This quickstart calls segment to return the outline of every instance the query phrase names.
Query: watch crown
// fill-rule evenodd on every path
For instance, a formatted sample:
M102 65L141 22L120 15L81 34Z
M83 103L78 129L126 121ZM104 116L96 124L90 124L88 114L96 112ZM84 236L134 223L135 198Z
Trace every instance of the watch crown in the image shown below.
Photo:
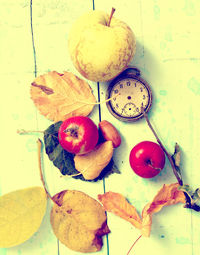
M131 74L136 76L140 76L141 73L139 69L135 67L129 67L131 68L127 68L123 73L123 76L125 74L126 75Z

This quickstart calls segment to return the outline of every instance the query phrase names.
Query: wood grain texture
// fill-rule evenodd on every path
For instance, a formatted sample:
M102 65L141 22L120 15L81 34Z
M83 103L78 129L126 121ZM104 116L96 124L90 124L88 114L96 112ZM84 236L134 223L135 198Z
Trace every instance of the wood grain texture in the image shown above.
M71 1L57 0L14 0L2 0L0 30L1 98L0 114L1 118L0 134L1 138L1 152L0 195L14 190L41 184L37 161L37 139L41 134L19 136L16 131L20 129L45 130L52 122L39 114L30 98L30 85L36 76L54 70L58 72L69 71L82 78L72 65L67 47L67 39L70 28L74 21L82 14L93 9L99 9L110 13L113 6L116 10L114 16L126 22L133 30L137 39L136 54L131 64L141 70L141 75L151 86L153 93L153 104L148 116L168 150L173 153L175 142L179 143L183 152L182 161L183 176L186 183L190 184L196 189L199 185L199 160L200 134L199 130L200 122L199 110L200 106L200 53L199 20L200 4L199 0L186 1L130 0L123 1L117 0L75 0ZM97 106L90 116L97 125L100 120L108 120L117 128L122 137L121 146L114 151L114 159L121 173L112 175L102 181L95 183L87 183L69 178L63 178L44 154L44 165L45 177L50 194L53 195L64 189L74 189L82 191L95 198L106 191L120 192L141 212L145 204L153 198L157 191L163 184L175 182L175 178L168 162L163 172L155 178L150 180L142 179L134 174L129 165L129 155L131 148L139 142L145 140L156 141L143 118L135 123L127 123L121 122L112 116L105 105ZM143 254L166 255L170 254L199 255L200 245L199 233L200 217L199 213L189 211L180 205L176 205L165 209L153 217L152 233L150 238L141 238L130 254ZM63 254L76 255L81 254L70 250L58 242L51 229L49 217L51 206L49 201L47 213L39 230L30 240L14 248L0 249L0 255L40 255ZM111 231L108 237L104 237L104 246L98 255L117 255L126 254L132 244L139 236L139 232L129 223L115 216L108 213L108 224ZM108 83L97 83L88 81L97 99L104 101Z

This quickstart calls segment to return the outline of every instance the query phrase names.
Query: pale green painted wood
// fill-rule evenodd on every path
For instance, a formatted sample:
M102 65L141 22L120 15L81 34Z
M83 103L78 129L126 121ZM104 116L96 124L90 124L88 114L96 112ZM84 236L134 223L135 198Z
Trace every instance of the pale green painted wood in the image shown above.
M179 143L183 152L183 175L186 183L191 183L195 188L199 186L198 160L199 150L199 108L200 104L199 97L200 80L199 69L200 60L199 43L199 21L196 14L200 7L198 2L183 1L169 2L149 1L138 1L134 2L128 1L122 5L113 1L95 1L95 8L109 11L114 5L116 9L115 16L121 17L121 19L126 20L135 33L137 40L137 46L136 55L131 64L141 69L143 78L149 82L152 88L154 101L149 116L158 133L168 150L172 153L175 142ZM112 117L104 105L102 111L102 119L110 119L123 135L122 146L116 150L115 157L122 174L113 176L106 180L106 190L121 191L136 207L141 212L147 201L151 201L157 190L165 183L171 183L176 181L168 162L162 173L157 177L151 180L145 180L138 177L132 172L128 162L130 150L137 143L144 140L156 140L143 120L133 124L121 123ZM141 239L130 254L173 254L199 254L199 213L191 213L188 209L183 209L181 204L170 208L166 208L153 218L152 234L149 239ZM118 254L120 240L120 254L126 254L127 250L140 233L127 224L120 221L114 216L109 214L109 223L116 228L109 237L110 254ZM105 84L101 84L101 94L106 92ZM125 224L123 228L120 227Z
M133 30L137 39L137 48L136 55L131 64L140 68L143 78L149 82L152 88L154 99L153 106L149 115L152 122L169 151L173 152L174 143L178 141L183 151L183 175L186 183L192 184L195 189L199 186L199 147L200 135L199 131L200 119L199 115L200 99L200 76L199 71L200 59L199 42L199 18L200 4L198 0L190 1L158 1L154 0L144 1L132 1L94 0L95 9L104 10L109 13L112 7L116 8L115 16L126 22ZM0 112L1 120L1 156L2 166L0 176L0 195L13 190L34 185L41 185L38 170L36 141L39 135L31 136L20 136L16 134L16 130L21 128L43 130L52 123L39 114L29 97L30 84L34 78L34 72L39 75L51 70L62 71L67 70L79 75L72 65L67 48L67 37L72 24L83 13L93 8L93 2L80 0L68 1L60 0L32 1L32 19L36 64L35 68L30 21L30 2L26 0L1 0L0 49L2 87ZM112 122L118 129L122 136L122 146L115 150L114 158L121 174L114 174L104 181L96 183L87 183L67 178L60 178L60 174L44 154L46 182L52 195L64 189L79 189L96 198L99 193L110 190L122 193L141 212L144 205L153 198L159 188L165 183L175 182L169 163L158 177L151 180L145 180L134 175L128 163L129 153L132 147L137 143L143 140L155 140L144 120L130 124L120 122L110 115L105 105L101 105L101 119L106 119ZM154 216L151 237L141 239L130 254L167 254L199 255L200 246L199 231L200 215L183 208L178 205L166 209ZM63 245L58 243L51 229L49 218L51 204L49 203L47 213L39 231L29 241L19 246L8 249L0 249L0 255L58 254L62 255L67 254L71 255L80 254L69 250ZM108 223L112 232L108 236L108 249L106 237L104 239L104 248L97 254L108 255L126 254L129 248L139 234L130 224L115 216L108 213ZM107 84L100 84L100 99L104 100ZM98 106L90 116L97 124L99 120ZM97 83L89 82L97 98L98 98Z

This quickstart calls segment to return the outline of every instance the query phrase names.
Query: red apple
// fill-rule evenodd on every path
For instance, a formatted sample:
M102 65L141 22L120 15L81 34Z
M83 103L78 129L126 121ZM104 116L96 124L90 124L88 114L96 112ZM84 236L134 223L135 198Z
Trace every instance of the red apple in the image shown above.
M97 143L99 138L98 129L94 122L89 118L88 117L80 116L76 116L67 119L62 123L59 129L58 134L58 139L61 146L67 151L74 154L84 154L89 152L93 150Z
M133 147L130 153L129 159L130 165L134 172L141 177L146 178L150 178L154 177L159 174L162 169L164 168L165 162L165 156L164 152L160 146L156 143L149 141L144 141L137 144L137 145Z

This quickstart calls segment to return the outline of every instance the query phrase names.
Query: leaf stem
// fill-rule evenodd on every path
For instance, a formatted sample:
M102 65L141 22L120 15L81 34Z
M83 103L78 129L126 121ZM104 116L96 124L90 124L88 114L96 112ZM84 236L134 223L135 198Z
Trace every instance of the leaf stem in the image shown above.
M86 105L98 105L109 102L110 101L120 95L120 93L117 93L117 94L103 101L99 101L94 103L90 103L83 101L79 100L76 102L82 103Z
M179 147L176 143L174 155L171 156L166 149L160 140L155 131L149 120L147 113L145 112L143 107L141 107L141 110L147 123L149 127L153 133L156 139L160 146L163 150L167 157L170 163L174 174L180 186L182 186L181 189L182 187L187 185L183 185L183 182L181 173L179 168L180 162L180 155L177 154L179 153ZM199 212L200 210L200 206L195 203L195 201L193 201L193 198L188 192L183 190L183 192L185 196L185 208L189 208L191 209ZM178 155L178 158L177 156Z
M103 101L99 101L94 103L90 102L82 101L83 100L78 100L72 103L68 104L63 104L62 107L75 105L75 104L80 103L84 105L98 105L109 102L110 101L120 95L120 93L117 93L117 94ZM82 107L81 105L80 107L74 109L76 110Z
M41 156L42 146L42 142L39 138L37 141L38 149L38 161L40 176L42 183L48 198L50 198L53 202L54 204L55 202L51 196L46 188L45 182L43 176L42 171Z
M173 161L171 156L166 149L160 140L158 136L150 122L147 114L143 109L142 107L142 111L146 121L148 125L155 137L160 146L163 150L167 157L170 163L174 174L180 186L181 185L182 187L183 183L183 182L179 175L177 174L176 167Z
M67 177L75 177L83 174L79 172L80 173L74 174L69 175L67 174L59 176L62 178Z
M69 115L67 114L74 112L72 111L76 111L81 108L85 106L84 105L100 105L104 103L106 103L117 97L117 96L121 94L119 93L103 101L100 101L93 103L88 102L84 101L78 100L72 103L68 104L62 104L61 109L65 107L67 107L78 104L78 103L83 104L83 105L81 105L73 109L68 112L65 112L65 116Z
M130 254L130 252L132 249L142 236L141 234L135 241L131 247L130 248L127 254L128 255Z

